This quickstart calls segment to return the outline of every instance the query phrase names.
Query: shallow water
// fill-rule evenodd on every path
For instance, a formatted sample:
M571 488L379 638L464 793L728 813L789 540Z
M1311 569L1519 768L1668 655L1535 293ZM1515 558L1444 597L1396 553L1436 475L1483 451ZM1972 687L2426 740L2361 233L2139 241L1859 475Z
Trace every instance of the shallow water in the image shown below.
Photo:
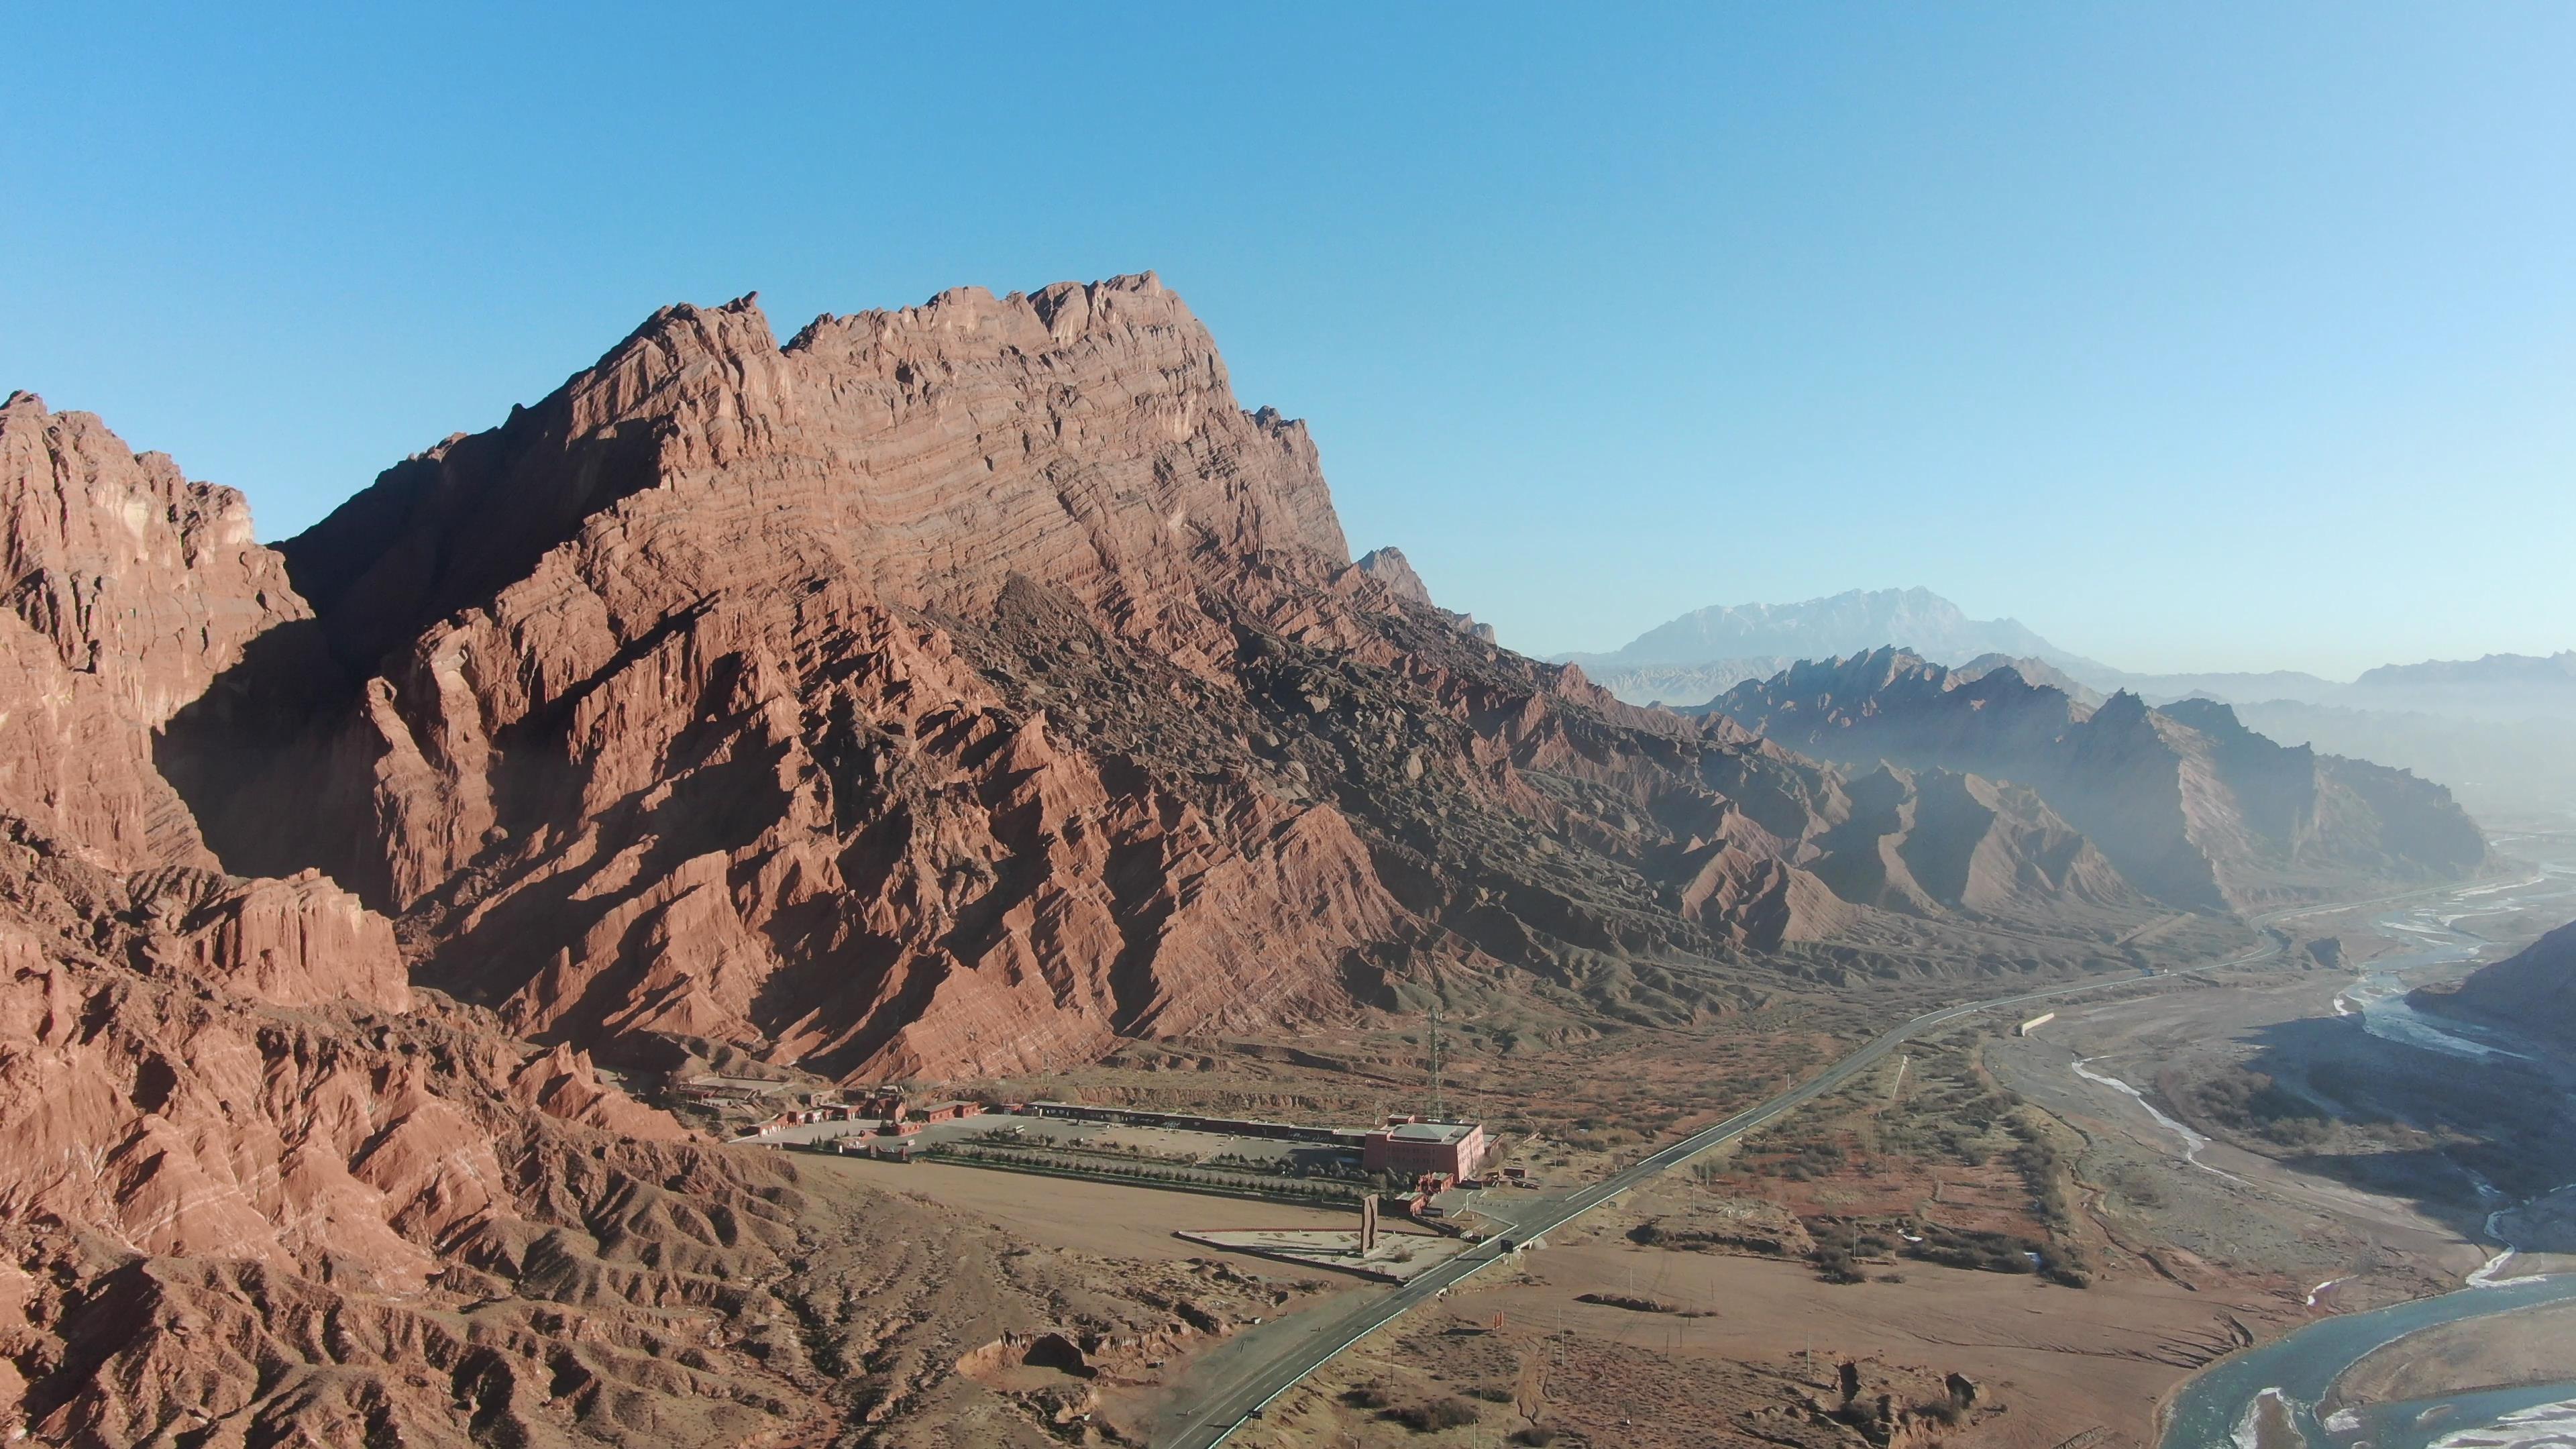
M2509 1390L2494 1390L2338 1412L2331 1423L2320 1422L2314 1407L2349 1366L2373 1350L2419 1329L2536 1304L2576 1298L2576 1276L2499 1279L2514 1253L2497 1228L2511 1206L2480 1181L2496 1202L2484 1234L2499 1250L2454 1293L2319 1321L2274 1342L2225 1359L2189 1381L2174 1401L2159 1449L2576 1449L2576 1380ZM2377 930L2406 949L2375 959L2333 1003L2337 1016L2361 1016L2363 1029L2382 1040L2473 1061L2526 1056L2496 1033L2418 1011L2406 1000L2415 976L2430 969L2474 960L2487 942L2461 926L2488 915L2576 902L2576 870L2551 864L2527 878L2476 887L2378 918Z
M2367 1444L2373 1449L2561 1449L2576 1445L2576 1401L2565 1384L2487 1391L2371 1406L2337 1414L2329 1429L2341 1444Z
M2314 1407L2349 1365L2380 1346L2419 1329L2534 1304L2576 1299L2576 1276L2522 1279L2320 1320L2278 1340L2224 1359L2191 1380L2174 1400L2160 1449L2220 1449L2232 1445L2277 1449L2302 1445L2325 1449L2351 1449L2364 1440L2376 1449L2410 1441L2413 1449L2427 1449L2440 1435L2429 1433L2411 1441L2384 1439L2365 1431L2334 1432L2318 1420ZM2418 1414L2446 1402L2461 1406L2437 1421L2444 1434L2491 1426L2505 1413L2538 1404L2576 1398L2576 1382L2520 1390L2504 1397L2465 1395L2417 1403ZM2278 1407L2264 1414L2266 1396Z

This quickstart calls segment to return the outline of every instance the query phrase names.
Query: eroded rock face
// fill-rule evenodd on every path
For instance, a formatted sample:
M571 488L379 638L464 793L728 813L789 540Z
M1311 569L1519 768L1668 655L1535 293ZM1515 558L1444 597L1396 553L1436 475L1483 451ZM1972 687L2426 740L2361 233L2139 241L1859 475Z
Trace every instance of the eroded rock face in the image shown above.
M283 559L254 542L247 503L235 490L187 481L165 454L134 455L91 414L50 412L33 394L19 392L0 402L0 570L5 570L7 607L0 620L0 756L0 806L119 869L165 864L215 865L185 807L152 765L148 733L199 696L216 675L237 663L250 640L308 612L287 581Z
M1489 644L1496 642L1496 633L1492 626L1478 622L1470 615L1442 609L1435 604L1428 588L1401 550L1390 546L1373 550L1357 559L1355 566L1358 572L1385 585L1391 594L1399 600L1431 611L1435 616L1444 618L1463 631Z
M2 413L22 601L56 601L1 614L0 801L0 1400L11 1438L60 1445L777 1443L912 1424L925 1444L963 1415L979 1423L975 1443L1047 1444L1046 1430L948 1370L956 1345L1079 1322L1104 1351L1192 1332L1167 1310L1175 1286L1069 1258L1040 1265L1005 1259L995 1233L837 1184L812 1185L773 1157L715 1149L621 1093L572 1045L532 1048L480 1011L410 987L389 921L319 874L247 879L213 871L188 813L155 770L148 734L223 665L303 619L268 555L221 521L238 502L127 453L90 420L53 418L22 397Z
M722 1045L851 1077L989 1074L1086 1060L1123 1035L1268 1029L1460 973L1542 981L1639 1021L1727 1010L1760 974L1906 961L1955 922L2083 912L2060 963L2148 918L2028 793L1928 771L1853 779L1733 726L1623 706L1570 670L1511 655L1435 606L1398 560L1350 561L1302 426L1235 406L1206 332L1150 277L818 322L781 349L752 305L669 309L548 400L406 463L281 554L253 545L237 501L23 396L0 412L15 603L0 622L0 1386L37 1442L758 1443L883 1433L891 1442L1050 1442L1039 1417L1001 1415L957 1366L968 1345L1065 1339L1087 1358L1133 1356L1268 1308L1065 1254L1005 1256L993 1232L689 1135L616 1089L591 1052L649 1059Z
M1206 330L1151 276L1005 297L959 290L907 311L821 319L781 348L752 302L667 309L547 400L403 464L283 551L316 618L279 627L166 732L162 753L230 867L275 875L315 866L404 922L421 980L498 1010L514 1030L654 1062L717 1042L846 1077L997 1075L1090 1059L1122 1035L1263 1029L1378 998L1401 976L1509 965L1584 984L1657 962L1697 966L1829 940L1892 901L1921 922L2045 904L2087 877L2074 857L2025 870L2019 851L2059 849L2025 800L1935 813L2012 860L1951 870L1940 887L1838 892L1819 871L1890 836L1843 829L1858 807L1841 776L1731 728L1623 706L1570 670L1513 656L1430 596L1393 549L1351 562L1304 426L1237 406ZM1679 1012L1725 1007L1725 986L1705 983Z

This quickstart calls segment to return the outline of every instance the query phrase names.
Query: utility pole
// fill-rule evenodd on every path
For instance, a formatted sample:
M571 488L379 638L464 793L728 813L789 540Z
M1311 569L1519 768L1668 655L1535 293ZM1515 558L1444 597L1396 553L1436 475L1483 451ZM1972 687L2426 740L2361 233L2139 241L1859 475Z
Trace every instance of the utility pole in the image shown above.
M1430 1060L1432 1107L1431 1116L1433 1121L1445 1121L1442 1081L1442 1045L1440 1031L1439 1004L1435 998L1430 1010Z

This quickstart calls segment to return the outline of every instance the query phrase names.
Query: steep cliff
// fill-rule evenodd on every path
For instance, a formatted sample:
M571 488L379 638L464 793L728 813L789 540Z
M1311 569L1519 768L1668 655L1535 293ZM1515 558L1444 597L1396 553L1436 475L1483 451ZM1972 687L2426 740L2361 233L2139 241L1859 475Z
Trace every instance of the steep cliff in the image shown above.
M12 1439L60 1445L777 1443L916 1422L927 1444L983 1391L952 1371L961 1345L1060 1328L1153 1354L1195 1331L1172 1316L1173 1284L1080 1260L1018 1264L988 1230L711 1147L627 1097L573 1047L533 1048L484 1013L410 986L391 922L317 874L251 880L215 872L183 805L153 770L149 734L255 643L308 622L275 554L254 545L237 495L184 481L166 459L133 456L92 417L55 414L22 395L0 410L0 515L9 537L13 609L0 615L0 935L0 1400ZM984 1400L973 1443L1053 1443L1037 1421Z
M235 663L250 640L307 612L289 585L281 558L254 543L248 506L235 490L188 482L165 454L134 454L90 414L50 412L34 394L19 392L0 402L0 570L5 570L6 608L0 616L0 749L0 806L117 870L160 864L214 866L188 810L152 766L149 735Z

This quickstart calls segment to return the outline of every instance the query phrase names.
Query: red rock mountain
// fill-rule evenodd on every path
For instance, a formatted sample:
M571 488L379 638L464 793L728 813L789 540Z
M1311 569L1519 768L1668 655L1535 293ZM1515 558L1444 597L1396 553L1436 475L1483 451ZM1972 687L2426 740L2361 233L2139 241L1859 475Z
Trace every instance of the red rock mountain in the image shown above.
M2126 692L2094 707L1993 660L1955 671L1894 648L1800 664L1766 680L1741 683L1707 708L1791 747L1858 767L1881 762L1959 770L2026 785L2078 830L2137 888L2176 907L2211 910L2247 909L2380 883L2460 878L2487 863L2485 837L2445 790L2405 772L2276 743L2245 728L2224 703L2189 698L2155 710Z
M17 394L0 407L0 517L11 571L8 609L0 610L0 821L0 1396L12 1440L59 1445L799 1443L870 1436L876 1443L1045 1445L1055 1438L952 1371L967 1348L1049 1330L1137 1357L1172 1352L1176 1293L1222 1309L1205 1285L1159 1282L1151 1269L1011 1258L992 1231L841 1186L822 1193L771 1156L714 1150L620 1093L572 1046L532 1047L484 1012L411 985L392 922L318 874L265 879L223 875L155 759L152 732L256 651L313 627L276 554L254 544L239 494L186 481L166 457L134 455L93 419Z
M1633 1021L1722 1012L1783 979L2085 966L2159 913L2040 792L1936 766L1847 774L1719 720L1633 708L1438 608L1398 553L1351 560L1303 425L1237 406L1208 333L1153 277L819 320L781 347L752 303L667 309L544 401L399 464L306 535L262 549L240 500L23 393L0 407L0 509L9 571L0 647L0 1382L43 1444L795 1442L821 1434L934 1444L980 1390L951 1369L982 1345L1075 1322L1099 1351L1156 1356L1189 1329L1150 1270L1004 1255L988 1231L697 1142L593 1068L737 1052L853 1079L1016 1072L1090 1060L1130 1035L1267 1031L1465 982ZM978 1411L975 1442L1050 1443L1036 1420ZM2222 776L2243 742L2195 730Z
M1889 945L1946 920L2077 907L2133 912L2032 797L1944 785L1944 805L1908 815L1910 775L1872 784L1869 826L1842 777L1731 728L1622 706L1571 671L1514 656L1440 609L1393 550L1353 565L1304 425L1237 406L1208 333L1154 277L1000 297L964 289L909 310L816 320L782 348L752 302L667 309L545 401L401 464L281 552L312 617L282 620L163 734L160 755L228 866L275 875L317 867L402 923L417 979L493 1007L514 1030L658 1063L723 1043L839 1076L980 1075L1081 1061L1128 1034L1253 1029L1346 1009L1421 971L1514 967L1624 995L1640 969L1692 968L1685 1014L1725 995L1698 968L1845 938ZM1893 836L1927 859L1984 857L1974 891L1952 864L1888 885ZM1926 821L1969 835L1927 843Z

